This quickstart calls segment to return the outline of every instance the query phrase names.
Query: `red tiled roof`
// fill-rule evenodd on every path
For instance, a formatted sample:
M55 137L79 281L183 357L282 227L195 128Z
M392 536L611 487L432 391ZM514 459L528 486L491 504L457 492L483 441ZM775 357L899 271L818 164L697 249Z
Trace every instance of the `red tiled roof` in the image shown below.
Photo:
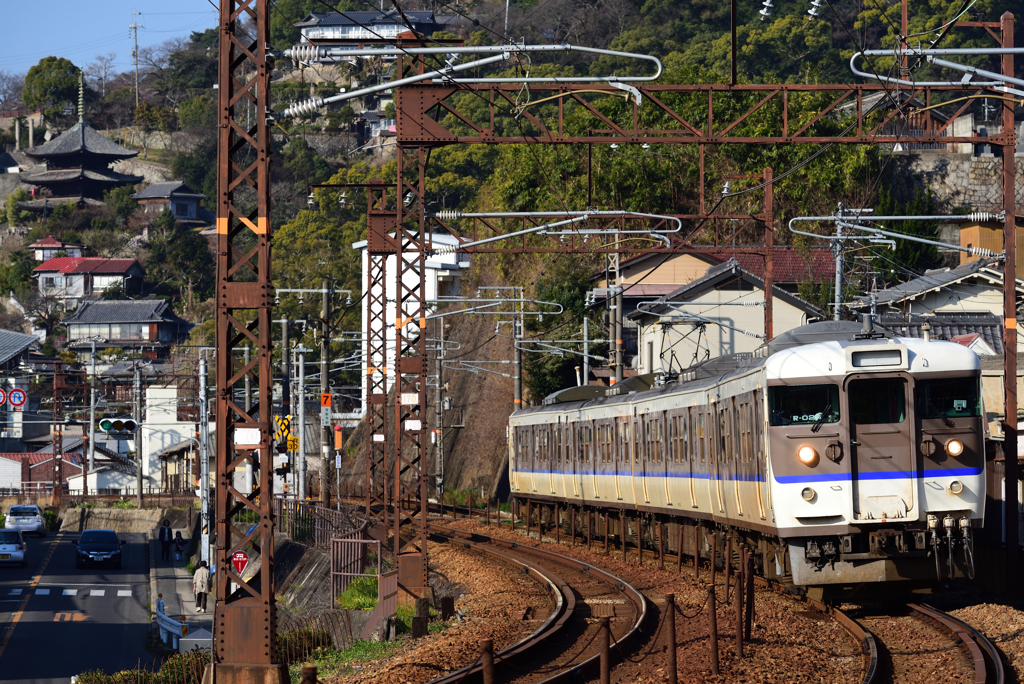
M29 246L29 248L56 247L62 247L65 243L56 239L52 236L48 236L39 240L38 240Z
M834 279L835 265L832 253L825 249L814 249L810 251L809 257L806 261L803 255L791 248L779 248L773 252L773 282L778 283L798 283L808 281L819 282ZM724 262L731 258L735 258L743 270L763 279L765 270L765 260L761 255L742 252L733 253L723 252L712 256Z
M51 454L47 453L2 452L0 452L0 458L20 462L27 461L32 467L52 460ZM77 453L71 452L65 452L62 459L79 466L80 457Z
M35 272L50 272L79 274L80 273L96 273L123 274L138 262L133 259L110 259L99 257L58 257L50 259L34 269Z

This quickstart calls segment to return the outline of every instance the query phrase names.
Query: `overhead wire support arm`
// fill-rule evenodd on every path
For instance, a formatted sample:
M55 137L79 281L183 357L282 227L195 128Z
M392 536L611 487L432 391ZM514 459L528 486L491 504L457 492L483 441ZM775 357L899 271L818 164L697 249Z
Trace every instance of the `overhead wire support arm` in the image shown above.
M964 252L972 256L989 257L1000 257L1003 253L996 253L984 248L971 246L966 247L868 226L864 226L853 222L900 221L931 221L944 220L948 221L965 220L978 222L1003 221L1003 213L976 212L965 215L881 216L854 212L854 216L826 216L796 217L790 220L789 229L793 234L834 241L860 241L871 238L864 235L825 235L798 230L793 225L798 222L812 223L821 222L830 222L842 227L866 232L870 234L915 242Z
M454 78L445 73L432 72L417 80L431 80L466 84L475 83L528 83L607 84L656 81L663 74L663 65L656 56L568 44L543 44L537 45L515 44L490 46L404 47L393 47L350 49L338 46L297 45L284 51L284 56L301 62L313 62L345 57L419 55L437 55L449 57L448 66L452 72L510 58L511 54L536 53L580 52L650 62L655 66L655 73L647 76L625 76L579 77L520 77ZM500 54L497 60L490 58L455 68L452 58L465 54L469 55L492 54ZM400 84L401 80L386 84L387 89Z

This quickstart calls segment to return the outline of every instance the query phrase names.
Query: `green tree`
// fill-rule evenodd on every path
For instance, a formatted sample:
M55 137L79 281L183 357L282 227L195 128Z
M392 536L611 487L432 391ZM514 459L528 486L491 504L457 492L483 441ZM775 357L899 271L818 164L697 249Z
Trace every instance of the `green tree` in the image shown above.
M134 117L134 123L145 131L158 130L168 132L173 129L174 121L174 115L173 111L166 107L162 107L146 101L141 101L135 110Z
M32 108L42 107L47 118L56 118L62 115L66 107L77 102L80 75L81 70L65 58L50 56L44 58L29 70L25 78L22 100L27 107Z
M296 192L307 193L309 184L325 182L331 176L331 169L325 160L301 137L293 137L283 149L284 168L294 180Z
M191 300L202 301L212 295L216 266L205 238L195 231L179 225L170 211L165 209L154 221L150 229L150 250L146 263L148 278L157 293L186 297Z
M7 222L12 226L23 225L35 219L36 215L32 212L20 209L16 206L18 201L29 201L31 197L27 190L21 189L17 189L8 196L5 203L6 217Z
M131 186L120 186L104 192L104 202L114 213L123 225L126 220L133 214L139 203L133 198L134 190Z
M924 244L912 241L896 239L896 245L894 250L879 246L872 246L871 252L875 255L872 262L882 282L889 283L906 280L926 270L939 266L941 262L937 246ZM882 188L876 210L876 215L925 215L937 213L934 199L929 191L918 188L913 196L907 202L900 202L889 189ZM881 224L877 226L892 232L900 233L937 241L939 237L938 221L904 221ZM898 264L901 268L894 268L894 264Z
M217 193L217 144L215 139L207 139L196 146L192 151L175 155L171 163L171 170L174 177L181 179L198 192L204 193L205 197L202 201L204 206L209 209L213 209Z
M211 97L204 95L199 95L183 101L179 106L178 119L180 128L186 129L210 127L215 124L216 110L216 104Z
M36 264L27 250L22 249L10 253L5 260L0 260L0 294L6 296L10 293L21 294L31 287L33 270Z

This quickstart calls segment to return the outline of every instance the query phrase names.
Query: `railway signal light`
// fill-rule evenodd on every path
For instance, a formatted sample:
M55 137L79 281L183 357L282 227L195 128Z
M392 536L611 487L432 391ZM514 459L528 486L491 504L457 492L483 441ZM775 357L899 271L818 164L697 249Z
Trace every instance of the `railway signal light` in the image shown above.
M138 429L138 424L133 418L104 418L99 423L99 428L109 436L114 437L125 437L134 435Z

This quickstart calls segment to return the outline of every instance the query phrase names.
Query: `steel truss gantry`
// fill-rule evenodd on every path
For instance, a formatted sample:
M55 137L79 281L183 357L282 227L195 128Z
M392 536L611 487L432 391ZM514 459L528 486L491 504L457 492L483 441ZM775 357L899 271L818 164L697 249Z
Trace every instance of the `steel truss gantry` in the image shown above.
M461 143L490 144L696 144L702 153L708 144L868 144L906 142L882 128L901 113L864 106L866 96L884 91L874 85L749 85L637 86L642 105L629 98L615 115L603 112L583 90L613 91L608 85L530 85L532 93L555 98L557 118L551 123L515 100L520 86L445 83L396 88L398 176L391 209L386 185L368 192L368 249L371 261L365 290L369 300L367 373L371 376L367 428L368 509L383 523L398 554L400 583L414 594L427 592L426 517L427 489L423 458L426 377L424 260L433 249L425 208L425 172L431 147ZM220 17L216 331L217 361L216 473L217 589L213 662L206 681L238 681L254 675L261 681L287 681L287 670L273 663L275 651L271 470L259 457L271 454L271 243L269 167L269 0L220 0ZM1004 373L1016 377L1014 166L1006 163L1003 170L1003 208L1005 212ZM1002 133L979 138L940 136L963 107L941 122L923 112L924 134L912 142L986 142L1002 146L1004 160L1014 158L1013 104L1004 100ZM948 94L983 96L987 89L967 85L962 88L913 88L902 93L930 108ZM1006 382L1005 454L1016 454L1017 385ZM231 555L248 547L260 556L260 570L246 580L232 568ZM568 131L563 113L568 100L593 117L593 128ZM999 23L971 22L998 36L1003 47L1013 46L1013 15L1006 13ZM854 124L843 130L818 131L831 112L849 101ZM770 293L772 200L769 192L759 219L765 221L766 291ZM1016 551L1016 487L1006 487L1007 545ZM234 489L234 470L250 461L258 482L251 496ZM821 97L814 116L797 122L789 115L794 98ZM461 92L488 102L478 120L459 111L454 98ZM258 390L250 411L235 404L232 392L248 378ZM663 248L644 250L668 254L716 251L681 239ZM396 367L386 367L386 325L395 325ZM426 70L423 60L399 58L398 78ZM775 128L764 134L746 135L743 126L766 116ZM395 321L387 322L387 277L396 283ZM394 374L393 411L389 415L386 376ZM1006 459L1006 480L1017 481L1017 461ZM648 111L657 112L668 124L648 127ZM1009 554L1008 577L1017 581L1016 553ZM1002 74L1013 75L1012 55L1002 58ZM242 361L242 344L256 347L252 361ZM702 182L699 220L714 219L704 207ZM395 274L386 273L387 256L395 256ZM556 251L588 251L566 243ZM397 504L408 499L415 505L403 511ZM243 518L257 521L241 527L232 523ZM534 251L524 244L509 251Z

